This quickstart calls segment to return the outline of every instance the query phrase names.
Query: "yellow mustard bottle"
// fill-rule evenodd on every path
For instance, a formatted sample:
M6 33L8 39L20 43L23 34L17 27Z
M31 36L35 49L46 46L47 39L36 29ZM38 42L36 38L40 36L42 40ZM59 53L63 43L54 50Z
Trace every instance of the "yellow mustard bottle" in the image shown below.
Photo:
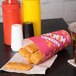
M23 20L22 18L23 22L23 23L28 22L32 22L33 23L34 31L34 35L37 36L41 35L41 20L40 7L40 0L22 0L22 16Z

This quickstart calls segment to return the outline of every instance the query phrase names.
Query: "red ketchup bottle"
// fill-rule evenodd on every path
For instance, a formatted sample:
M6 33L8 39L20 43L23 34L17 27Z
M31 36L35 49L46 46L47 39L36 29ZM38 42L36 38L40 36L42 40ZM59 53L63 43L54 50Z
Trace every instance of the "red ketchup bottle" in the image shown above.
M16 0L5 0L4 2L3 0L2 7L3 18L3 22L4 36L4 43L7 45L11 45L11 26L14 24L21 24L21 18L20 20L21 10L20 1Z

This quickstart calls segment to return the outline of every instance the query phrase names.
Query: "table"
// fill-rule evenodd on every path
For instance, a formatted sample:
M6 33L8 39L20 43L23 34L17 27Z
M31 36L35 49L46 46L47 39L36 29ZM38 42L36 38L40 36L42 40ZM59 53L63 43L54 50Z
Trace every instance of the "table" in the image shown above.
M73 57L72 48L71 43L70 46L65 49L64 49L58 53L58 56L54 63L50 68L46 70L46 74L44 75L35 75L37 74L33 75L27 75L23 74L11 73L3 72L5 71L0 71L0 76L76 76L76 68L72 67L71 65L67 63L67 60ZM42 27L41 25L42 29L42 33L45 33L54 31L64 29L62 30L67 30L68 32L68 26L64 20L65 19L60 18L58 19L48 19L42 20ZM16 53L12 51L10 47L11 46L8 46L4 45L3 36L3 29L2 25L4 24L0 23L0 69L14 54Z

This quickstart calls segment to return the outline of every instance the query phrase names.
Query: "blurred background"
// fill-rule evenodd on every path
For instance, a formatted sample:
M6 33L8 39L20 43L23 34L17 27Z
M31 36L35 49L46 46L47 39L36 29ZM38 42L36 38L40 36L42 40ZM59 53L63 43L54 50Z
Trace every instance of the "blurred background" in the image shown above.
M76 21L76 0L41 0L41 18L44 19L49 19L60 18L64 18L64 20L68 23ZM2 22L2 8L1 10L2 2L4 0L0 0L0 22ZM20 0L20 1L21 1L22 0Z

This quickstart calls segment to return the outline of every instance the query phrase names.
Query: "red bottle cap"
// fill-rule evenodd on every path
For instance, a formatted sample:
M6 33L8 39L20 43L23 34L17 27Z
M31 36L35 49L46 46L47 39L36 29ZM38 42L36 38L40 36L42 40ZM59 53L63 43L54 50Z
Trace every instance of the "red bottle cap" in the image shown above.
M4 2L9 3L17 3L18 0L7 0Z
M16 8L16 10L20 8L21 8L20 3L18 0L6 0L4 1L3 2L3 8L7 10L8 8L10 12L10 10L15 10ZM10 7L10 8L9 9L9 7Z

